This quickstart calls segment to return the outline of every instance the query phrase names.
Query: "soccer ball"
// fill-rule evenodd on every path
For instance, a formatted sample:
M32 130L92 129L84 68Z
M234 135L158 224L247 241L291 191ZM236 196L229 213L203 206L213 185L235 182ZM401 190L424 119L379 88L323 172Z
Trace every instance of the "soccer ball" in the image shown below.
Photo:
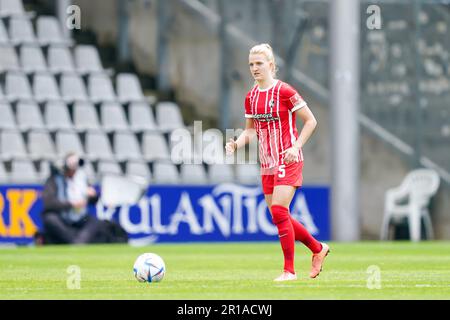
M144 253L137 258L134 264L133 271L134 269L134 274L136 278L139 282L147 282L151 283L156 282L160 282L164 277L166 271L165 264L163 260L159 255L152 253Z

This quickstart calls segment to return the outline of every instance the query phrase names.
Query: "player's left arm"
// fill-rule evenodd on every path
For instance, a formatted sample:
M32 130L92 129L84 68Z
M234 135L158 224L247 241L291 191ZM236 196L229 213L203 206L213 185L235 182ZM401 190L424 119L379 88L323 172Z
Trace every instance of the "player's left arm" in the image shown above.
M311 136L315 129L317 125L317 120L316 120L314 115L307 105L304 106L296 111L296 115L302 120L303 124L303 126L300 133L298 138L294 144L294 146L300 149L304 146Z
M314 115L306 104L299 109L295 111L297 116L302 120L303 126L300 133L298 138L295 142L292 147L284 151L285 154L284 159L285 163L287 164L298 161L298 157L299 151L306 143L309 139L314 131L317 125L317 121Z

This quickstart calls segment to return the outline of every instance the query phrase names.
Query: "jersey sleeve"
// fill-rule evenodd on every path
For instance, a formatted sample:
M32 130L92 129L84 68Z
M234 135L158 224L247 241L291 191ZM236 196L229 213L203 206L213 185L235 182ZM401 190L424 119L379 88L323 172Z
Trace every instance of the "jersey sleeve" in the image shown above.
M283 91L283 99L287 105L289 110L292 112L294 112L308 105L307 104L306 102L302 97L293 87L289 85L285 85L285 87Z
M250 96L248 93L245 99L245 118L253 118L253 115L251 109L250 100Z

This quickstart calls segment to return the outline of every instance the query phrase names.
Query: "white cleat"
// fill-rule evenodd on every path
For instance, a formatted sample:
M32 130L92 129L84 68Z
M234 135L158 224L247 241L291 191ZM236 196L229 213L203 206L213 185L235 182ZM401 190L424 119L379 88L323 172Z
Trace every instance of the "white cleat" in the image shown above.
M289 273L291 272L284 271L280 276L274 279L274 282L278 282L291 281L297 280L297 275L295 274Z

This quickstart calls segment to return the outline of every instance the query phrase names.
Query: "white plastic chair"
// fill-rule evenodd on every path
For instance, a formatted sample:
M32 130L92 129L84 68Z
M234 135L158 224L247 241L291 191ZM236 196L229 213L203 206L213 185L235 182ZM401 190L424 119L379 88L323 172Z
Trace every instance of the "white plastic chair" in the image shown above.
M405 217L408 219L410 236L411 241L420 241L421 237L421 219L423 216L428 239L433 237L433 230L428 208L431 199L438 189L440 181L439 175L433 169L416 169L409 173L399 187L394 188L387 190L385 197L385 209L381 233L381 239L384 240L388 239L389 227L391 220L397 220Z

